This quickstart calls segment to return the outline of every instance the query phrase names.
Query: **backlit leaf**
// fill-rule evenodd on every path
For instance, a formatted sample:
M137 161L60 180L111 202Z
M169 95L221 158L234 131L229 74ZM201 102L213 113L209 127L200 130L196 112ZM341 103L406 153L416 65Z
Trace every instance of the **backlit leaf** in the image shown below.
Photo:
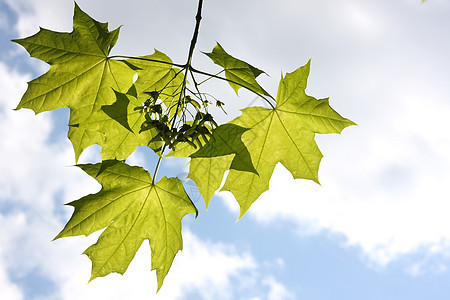
M101 110L95 113L79 124L75 124L80 128L85 129L89 132L95 131L101 133L103 137L102 141L98 143L102 148L101 154L103 160L117 159L118 160L124 160L135 151L138 146L147 146L149 142L157 133L155 129L140 132L141 125L145 120L145 113L142 108L142 103L134 97L128 94L116 92L116 102L111 105L103 106Z
M227 53L218 42L211 53L205 53L214 63L224 68L226 78L231 81L229 84L235 90L236 94L240 88L244 87L256 93L269 96L269 94L257 83L256 78L257 77L264 72L241 60L235 58Z
M50 70L38 78L31 81L17 108L30 108L36 113L57 109L63 107L69 107L71 111L70 116L70 122L74 124L82 121L105 105L112 104L115 100L115 95L113 89L125 92L131 86L134 73L126 64L120 61L108 58L109 52L117 41L119 29L109 32L107 23L101 23L94 20L85 13L75 4L73 23L73 31L69 33L60 33L41 28L37 34L27 38L14 40L28 51L31 56L42 60L50 64ZM91 133L73 132L81 129L73 128L70 134L77 158L83 149L89 145L97 142L97 137L93 139Z
M177 252L182 249L181 228L181 220L187 214L198 213L185 191L181 181L175 178L162 178L158 183L154 184L149 173L140 167L133 167L117 161L103 162L107 166L102 168L102 164L87 164L78 166L95 179L102 185L101 191L84 197L68 204L75 208L73 215L63 230L59 233L55 239L64 237L90 234L106 227L96 243L88 248L85 253L92 261L92 271L91 280L97 277L105 276L113 272L123 274L144 240L149 240L152 253L152 270L156 270L159 290Z
M197 187L205 202L206 208L208 208L210 200L214 194L219 188L226 170L230 169L231 164L235 155L231 154L217 157L203 157L199 158L191 159L190 164L189 173L188 177L192 179L196 184Z
M242 135L249 129L233 124L225 124L219 126L213 130L213 138L209 140L207 144L191 155L190 168L188 177L195 181L197 186L205 202L207 208L209 204L209 201L215 192L220 186L225 171L229 169L239 170L258 174L252 163L250 154L241 139Z
M172 66L172 60L165 54L157 50L156 49L154 54L142 57L139 59L130 59L126 62L130 63L137 68L138 77L135 84L138 94L155 92L159 92L164 89L158 96L165 104L167 108L173 104L175 100L179 99L175 96L180 92L180 87L183 81L184 76L179 69Z
M251 158L258 175L253 173L234 170L230 170L223 189L233 193L241 208L240 217L244 215L251 205L269 186L269 181L276 164L280 162L290 171L295 178L309 179L318 183L318 173L319 165L322 155L315 142L314 137L316 133L339 133L346 127L355 123L342 117L329 106L328 99L317 100L307 95L305 91L310 65L309 61L308 64L285 76L280 82L277 97L277 106L273 109L258 107L251 107L242 110L242 115L231 122L231 123L250 129L242 135L243 142L251 154Z

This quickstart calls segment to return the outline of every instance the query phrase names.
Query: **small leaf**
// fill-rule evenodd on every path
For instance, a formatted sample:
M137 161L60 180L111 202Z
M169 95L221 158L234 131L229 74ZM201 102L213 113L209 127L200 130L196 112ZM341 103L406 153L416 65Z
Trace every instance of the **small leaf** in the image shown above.
M233 154L214 157L202 157L196 158L191 159L190 163L190 167L188 177L192 179L195 183L203 198L207 209L209 205L210 200L214 194L219 188L226 170L230 169L231 164L235 155Z
M75 156L75 161L77 161L84 150L88 147L95 144L102 145L104 140L104 136L99 132L86 130L85 128L81 129L77 125L73 126L69 126L68 137L72 144L74 150Z
M213 138L206 143L201 149L189 156L192 158L213 157L217 157L231 154L235 154L231 167L232 169L249 172L257 174L257 172L252 163L252 160L250 154L241 139L242 135L249 129L233 124L225 124L219 126L213 130L212 135Z
M152 270L156 270L159 290L177 252L182 250L181 227L181 220L187 214L198 213L185 191L181 181L175 178L162 178L158 183L153 184L150 174L142 168L130 166L120 162L113 163L109 162L102 169L102 164L87 164L78 166L102 185L101 191L84 197L68 204L75 208L73 215L63 230L59 233L55 239L71 236L87 235L106 227L96 243L88 248L84 253L92 260L92 273L91 280L97 277L105 276L113 272L123 274L144 240L149 240L152 253Z
M85 129L89 132L100 132L104 137L101 142L95 142L103 147L101 154L103 160L117 159L118 160L124 160L135 151L138 146L147 146L149 142L157 135L157 130L153 129L141 132L141 125L145 120L145 114L141 109L137 109L141 104L135 97L125 94L119 92L115 92L117 101L111 105L103 106L101 110L92 115L81 123L77 124L81 129ZM161 145L155 145L156 148Z
M145 93L151 95L154 99L157 95L165 104L169 108L175 95L180 92L180 87L183 81L183 74L179 72L180 70L172 66L172 60L165 54L157 50L153 54L141 57L138 59L129 59L128 61L140 69L137 70L138 78L135 83L138 93Z
M225 73L225 77L232 82L229 82L230 86L235 90L236 94L241 87L244 87L258 94L270 96L257 82L255 78L264 72L241 60L237 59L225 52L225 51L218 42L211 53L205 53L214 63L224 68Z
M233 124L224 124L214 129L212 134L213 138L206 143L201 149L190 155L191 159L190 164L190 169L188 177L194 180L204 200L207 208L211 198L220 186L225 170L232 169L258 174L253 165L250 154L241 139L242 135L249 129Z

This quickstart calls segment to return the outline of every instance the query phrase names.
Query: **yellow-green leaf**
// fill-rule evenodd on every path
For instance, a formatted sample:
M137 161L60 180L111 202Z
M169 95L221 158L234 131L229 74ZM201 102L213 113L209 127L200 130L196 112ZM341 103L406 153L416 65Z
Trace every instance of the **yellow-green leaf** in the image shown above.
M145 119L145 113L143 110L142 103L134 97L128 94L116 92L116 102L111 105L103 106L101 110L95 113L79 124L72 124L72 126L76 126L89 132L98 132L103 135L103 139L97 143L102 147L101 155L103 160L117 159L118 160L124 160L135 151L138 146L147 146L149 142L157 133L155 129L140 132L141 126Z
M249 129L233 124L224 124L219 126L212 131L212 138L200 149L189 156L193 159L208 157L218 157L231 154L236 154L230 167L236 170L251 172L257 174L257 172L253 166L250 154L241 139L242 135Z
M231 164L235 156L234 154L230 154L216 157L205 157L195 158L191 159L189 173L188 177L192 179L195 183L204 200L207 210L211 199L214 194L219 188L226 170L230 169Z
M177 94L180 92L180 88L183 82L184 76L179 69L172 66L172 60L165 54L157 50L153 54L133 59L126 60L136 68L137 68L138 77L135 84L138 94L147 93L164 90L159 96L159 97L165 104L168 107L175 103L174 100L178 100Z
M231 169L229 173L223 189L233 193L241 208L240 217L244 215L251 205L269 186L269 181L276 164L280 162L290 171L295 178L309 179L319 183L318 174L319 165L322 155L315 142L314 137L316 133L339 133L346 127L355 123L342 117L329 106L328 99L318 100L305 94L305 90L310 66L310 62L292 73L288 73L280 82L277 97L277 105L273 110L260 107L251 107L242 110L242 115L231 123L250 129L242 135L242 140L250 153L253 164L259 175Z
M258 94L270 96L257 82L255 78L264 72L254 67L247 63L232 56L227 53L218 42L211 53L205 53L214 63L222 67L225 72L225 76L229 81L230 86L235 90L236 94L241 87L244 87Z
M102 164L87 164L78 166L95 179L102 185L101 191L84 197L69 204L75 208L73 215L63 230L59 233L55 239L64 237L90 234L106 227L96 243L88 248L85 253L92 261L92 271L91 280L97 277L105 276L113 272L124 273L144 240L149 240L152 253L152 270L156 270L159 290L177 252L182 250L181 225L182 218L187 214L197 213L196 209L186 193L180 180L173 178L162 178L158 183L154 184L149 173L140 167L133 167L117 161L107 161Z
M50 70L38 78L31 81L17 108L30 108L36 113L57 109L63 107L70 107L70 120L72 124L81 122L92 114L100 110L102 106L112 104L115 100L115 95L113 89L124 92L128 90L132 83L134 72L123 62L108 58L109 52L116 43L119 33L119 28L109 32L107 23L101 23L93 19L85 13L75 4L73 23L73 31L69 33L56 32L41 28L38 33L27 38L14 40L28 51L31 56L42 60L50 64ZM78 132L73 131L82 130L74 128L71 132L72 141L78 157L82 150L89 145L97 142L97 138L89 138L90 133Z
M191 159L190 164L190 169L188 177L194 180L204 200L207 208L211 198L220 186L225 170L232 169L258 174L252 163L250 154L241 139L242 135L249 129L233 124L225 124L219 126L213 130L212 137L201 149L190 155Z

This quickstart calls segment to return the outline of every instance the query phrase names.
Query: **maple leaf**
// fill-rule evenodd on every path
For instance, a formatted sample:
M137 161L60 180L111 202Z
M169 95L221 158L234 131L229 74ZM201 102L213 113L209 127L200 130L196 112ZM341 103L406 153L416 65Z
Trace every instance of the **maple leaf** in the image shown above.
M242 140L250 153L253 164L258 174L231 169L222 189L233 193L240 206L240 218L244 215L251 205L269 186L269 181L276 164L280 162L291 172L294 178L310 179L318 183L318 173L319 165L322 155L314 140L315 133L340 133L345 127L356 124L351 121L342 117L330 107L328 99L318 100L307 95L305 91L310 68L310 61L307 64L282 78L279 85L277 96L277 103L275 109L270 109L259 107L251 107L242 110L242 115L230 123L251 129L242 135Z
M86 148L94 144L102 145L104 138L101 132L92 131L84 129L74 126L70 126L68 132L68 137L72 144L74 150L75 156L75 161L79 161L78 160L81 154Z
M117 99L115 103L111 105L104 106L98 111L79 124L71 124L74 126L86 129L90 132L94 131L102 134L103 138L98 143L102 148L101 154L103 160L112 160L110 159L124 160L135 151L138 146L147 146L149 142L158 132L154 129L140 132L141 125L145 120L145 113L141 102L136 97L137 95L135 89L131 89L125 94L119 92L115 92Z
M257 83L256 79L260 74L264 73L263 71L258 69L243 61L235 58L227 53L219 43L212 49L214 50L210 53L204 53L216 64L224 68L225 76L229 81L230 86L235 90L236 94L241 87L244 87L256 93L271 96Z
M217 157L232 154L236 154L230 167L233 169L238 170L251 172L257 174L257 172L253 166L250 154L241 139L242 135L249 129L233 124L224 124L219 126L212 131L212 138L196 152L190 155L191 159L209 157Z
M194 153L190 155L190 169L188 177L195 181L208 209L209 201L215 192L220 186L225 171L229 169L251 172L257 174L257 172L252 163L250 154L241 139L242 135L249 129L233 124L225 124L219 126L212 131L212 138L204 146Z
M101 164L86 164L78 166L102 185L101 191L84 197L68 204L75 208L73 215L65 227L55 238L82 235L88 235L106 227L96 243L88 248L84 253L92 260L92 271L91 280L97 277L105 276L112 272L124 273L144 240L149 239L152 255L152 270L156 270L159 290L177 252L182 249L181 226L181 220L187 214L197 213L196 208L186 193L180 179L163 177L158 183L154 184L150 174L141 167L134 167L118 161L106 161Z
M191 159L189 165L190 165L188 177L192 179L196 184L197 188L202 196L205 203L206 209L208 209L210 200L214 194L219 188L226 170L230 169L230 167L234 157L234 154L217 157L205 157L201 158Z
M26 108L32 109L35 113L57 109L66 106L70 108L70 123L74 124L82 121L105 105L112 104L115 100L115 95L113 89L124 92L131 86L135 72L124 63L118 60L110 59L108 55L118 39L119 28L109 32L107 23L101 23L93 19L81 10L75 2L73 22L73 31L69 33L56 32L41 28L35 35L22 39L12 40L21 45L29 52L31 56L42 60L50 64L50 68L48 72L28 83L28 88L16 109ZM72 128L69 136L73 145L77 160L83 149L92 144L97 143L100 135L84 131L86 129Z
M138 74L138 77L135 84L138 94L157 92L158 94L158 99L161 99L165 103L166 107L170 107L177 93L179 93L184 77L178 68L174 68L172 60L165 54L155 49L155 52L151 55L135 58L127 60L127 63L131 64L136 70Z

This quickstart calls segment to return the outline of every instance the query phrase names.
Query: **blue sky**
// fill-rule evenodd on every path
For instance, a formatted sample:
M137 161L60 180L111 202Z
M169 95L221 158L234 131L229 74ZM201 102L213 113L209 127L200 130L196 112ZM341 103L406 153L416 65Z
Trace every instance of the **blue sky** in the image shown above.
M277 166L269 190L256 201L246 216L237 223L238 205L229 193L220 193L213 198L208 211L190 183L185 182L200 212L198 219L189 216L184 219L184 250L178 254L160 292L156 295L156 276L150 269L150 248L144 244L124 276L113 274L87 284L91 265L89 259L81 254L99 235L51 241L71 215L71 208L63 204L99 190L98 184L74 166L74 154L66 137L68 110L37 114L27 110L13 111L26 88L26 82L46 71L46 65L28 57L28 53L7 39L28 36L38 31L39 26L57 31L71 31L73 7L72 0L0 0L0 154L0 299L249 299L253 300L328 299L450 299L450 202L448 190L450 162L450 35L450 3L446 0L428 0L424 5L418 0L287 0L205 1L204 16L197 50L210 52L217 40L230 53L266 71L270 76L261 78L262 85L274 95L281 72L290 72L313 58L307 92L317 98L329 97L333 108L359 125L347 129L340 135L320 135L315 138L324 155L319 173L321 185L294 179L282 166ZM80 7L97 20L110 23L110 29L124 24L114 54L149 55L155 48L166 53L175 61L184 61L194 25L196 0L165 0L92 1L78 0ZM211 86L228 104L231 119L243 107L255 100L252 95L241 91L239 99L227 85ZM156 161L149 150L139 149L128 161L132 164L140 164L151 170ZM188 173L184 161L168 160L161 170L169 175L183 177ZM99 147L90 147L81 157L82 162L99 161ZM201 68L214 70L207 58L198 52L193 62Z

